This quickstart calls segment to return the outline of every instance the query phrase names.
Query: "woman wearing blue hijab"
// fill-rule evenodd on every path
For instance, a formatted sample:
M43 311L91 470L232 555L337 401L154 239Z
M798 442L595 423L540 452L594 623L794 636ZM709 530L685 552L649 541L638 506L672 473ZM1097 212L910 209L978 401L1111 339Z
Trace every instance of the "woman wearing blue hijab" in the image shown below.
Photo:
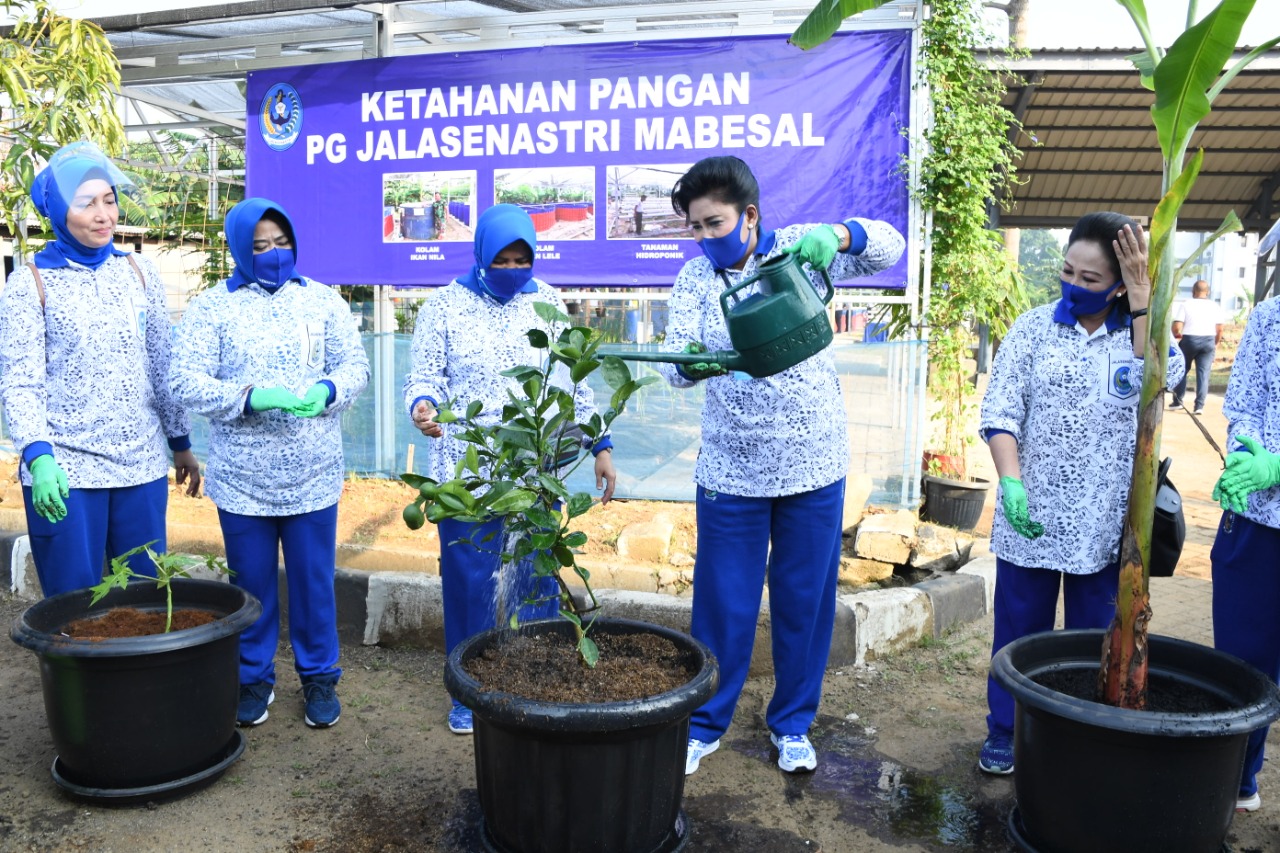
M527 330L545 328L553 339L559 334L537 315L533 305L542 301L567 311L555 288L532 276L537 237L530 216L517 205L500 204L486 210L478 219L474 243L475 263L470 270L430 296L417 317L411 352L413 366L404 383L404 401L416 428L439 441L432 449L430 476L440 483L450 479L467 446L452 436L462 425L435 422L436 406L444 400L484 401L480 421L497 422L507 398L507 389L519 390L519 383L501 373L520 364L539 364L546 356L528 343ZM502 530L502 518L479 526L447 519L438 523L446 652L474 634L495 626L498 554L473 545ZM611 500L616 481L608 435L591 446L598 489L603 489L602 504ZM556 615L557 609L555 580L546 577L538 595L550 597L543 605L520 608L522 621ZM572 391L578 420L587 421L596 411L593 395L585 383L576 383ZM449 729L458 735L472 732L472 712L456 702L448 716ZM535 589L528 574L509 591L508 604L515 607Z
M56 236L26 264L15 269L0 297L0 393L11 437L22 458L21 478L32 551L44 596L98 584L105 560L146 544L164 551L170 451L178 484L187 483L187 495L197 495L201 477L189 440L188 416L169 394L170 327L163 283L152 262L116 247L112 239L119 215L117 193L133 184L94 144L81 141L59 149L35 179L29 193L39 213L47 218ZM154 576L156 570L144 553L130 559L134 571Z
M340 417L367 385L370 365L344 299L335 291L296 272L299 245L292 222L281 206L263 198L248 198L228 211L224 231L236 268L223 284L204 291L191 302L179 327L170 382L174 396L211 421L206 491L218 508L232 581L262 601L262 616L240 637L240 725L264 723L275 694L275 662L280 624L277 554L283 550L289 606L288 631L304 698L304 722L315 729L335 725L341 713L336 688L340 677L335 588L337 506L345 474Z

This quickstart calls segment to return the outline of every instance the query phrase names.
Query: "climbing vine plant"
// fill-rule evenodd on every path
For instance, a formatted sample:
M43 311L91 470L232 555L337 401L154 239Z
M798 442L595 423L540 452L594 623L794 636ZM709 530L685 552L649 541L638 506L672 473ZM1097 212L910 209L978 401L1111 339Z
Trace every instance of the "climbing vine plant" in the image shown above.
M999 233L989 227L989 209L1016 180L1017 149L1009 129L1021 130L1016 118L1000 104L1006 90L1004 70L981 58L991 45L976 5L968 0L935 0L921 27L923 49L919 74L930 90L934 119L923 135L926 145L914 191L924 210L932 215L931 298L922 321L929 329L929 392L939 406L933 417L939 425L940 452L963 458L972 439L971 418L976 392L967 364L978 324L987 324L999 336L1026 306L1025 288L1015 260L1007 256ZM909 320L900 309L894 318L901 331Z

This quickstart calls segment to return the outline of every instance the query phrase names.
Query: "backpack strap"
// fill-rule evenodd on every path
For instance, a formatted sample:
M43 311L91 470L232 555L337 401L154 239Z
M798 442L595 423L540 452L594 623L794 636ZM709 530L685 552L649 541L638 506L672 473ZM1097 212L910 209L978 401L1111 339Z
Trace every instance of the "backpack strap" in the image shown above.
M137 262L136 261L133 253L128 253L126 256L140 282L141 287L145 295L146 287L146 280Z
M43 310L46 304L46 300L45 291L42 279L36 266L32 263L27 264L33 275L39 297L40 304ZM144 293L146 289L146 279L135 259L133 253L129 253L126 257L138 278L141 287Z
M45 291L42 279L34 263L28 263L27 265L32 272L36 286L42 311L44 309L46 301Z

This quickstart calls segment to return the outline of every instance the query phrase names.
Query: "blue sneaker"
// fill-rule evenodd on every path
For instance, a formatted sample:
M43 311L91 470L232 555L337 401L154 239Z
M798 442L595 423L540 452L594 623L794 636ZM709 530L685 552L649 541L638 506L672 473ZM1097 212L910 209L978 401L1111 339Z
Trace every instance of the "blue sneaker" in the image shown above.
M980 770L993 775L1007 775L1014 772L1014 757L1011 735L989 735L982 747L978 764Z
M337 723L340 717L341 708L336 691L338 676L333 674L327 674L318 676L304 677L302 686L305 702L305 715L304 720L307 726L314 728L323 728L332 726Z
M267 682L259 682L254 684L240 685L237 713L237 725L245 727L256 726L266 721L269 715L268 707L274 700L273 685Z
M463 735L472 734L473 730L473 715L471 709L465 707L460 705L455 705L450 712L448 716L448 726L450 731L456 734Z

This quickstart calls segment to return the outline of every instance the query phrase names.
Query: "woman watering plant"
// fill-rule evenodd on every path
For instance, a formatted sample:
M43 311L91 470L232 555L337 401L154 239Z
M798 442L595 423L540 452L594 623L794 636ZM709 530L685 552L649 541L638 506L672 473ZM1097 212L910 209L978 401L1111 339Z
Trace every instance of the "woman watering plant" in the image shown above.
M564 313L566 307L555 290L532 274L537 239L530 216L517 205L500 204L486 210L478 219L474 244L475 266L432 295L418 314L412 345L412 370L404 381L404 400L416 428L428 437L440 438L431 455L431 477L440 483L451 479L468 446L453 436L463 425L436 423L436 407L451 400L464 408L473 401L483 401L480 422L496 423L507 401L507 389L518 386L501 372L518 365L539 365L546 354L530 345L526 332L547 326L533 308L539 302L551 303ZM468 637L495 626L503 520L499 518L478 526L450 518L437 523L441 547L441 576L447 653ZM530 600L537 603L520 608L521 621L557 615L559 589L552 577L535 582L527 572L505 588L504 609ZM597 489L603 489L602 504L610 501L617 481L607 434L592 446ZM572 387L577 422L588 421L596 411L592 392L583 381ZM449 730L459 734L472 733L472 711L456 702L448 716Z
M310 727L329 727L338 721L341 709L335 688L341 675L334 586L337 508L345 473L340 416L364 389L369 377L369 363L346 302L333 290L296 272L299 242L285 210L267 199L250 197L228 212L224 230L236 268L225 282L200 294L189 306L179 327L171 380L174 396L211 421L207 492L217 507L233 582L261 600L262 616L240 636L240 725L264 723L274 697L275 665L280 620L277 553L283 549L289 604L289 636L304 694L304 721Z
M13 444L21 452L23 493L32 551L43 594L49 596L99 583L105 560L150 543L155 551L165 550L168 452L172 452L177 483L187 483L187 495L197 495L201 478L190 444L188 416L169 394L170 330L163 282L151 261L115 247L112 240L119 215L117 194L133 184L94 144L81 141L60 148L34 180L29 192L37 210L48 219L56 237L10 276L0 298L0 394ZM155 570L144 553L130 558L133 571L155 577Z
M672 386L686 388L706 380L700 451L695 472L698 538L691 633L710 647L720 662L720 688L716 696L692 715L685 773L695 773L702 758L715 751L729 725L747 674L763 587L768 580L776 686L765 717L783 771L814 770L818 759L807 735L818 707L834 621L836 581L841 545L844 487L849 455L846 422L837 372L829 350L823 350L794 366L762 379L734 373L715 363L659 367ZM904 249L903 237L887 223L856 218L837 225L789 225L773 231L763 228L758 183L746 163L735 157L710 157L696 163L673 187L672 206L685 218L705 257L688 261L677 276L671 297L666 351L732 350L719 296L724 289L752 275L765 260L786 252L837 279L868 275L894 265Z
M1260 302L1251 313L1231 373L1223 407L1235 448L1212 494L1225 510L1211 552L1213 591L1213 630L1215 647L1241 658L1280 683L1280 563L1280 383L1276 382L1280 360L1280 300L1272 299ZM1250 733L1237 801L1237 810L1254 811L1262 806L1256 777L1263 765L1267 726Z
M1060 301L1032 309L1017 319L998 350L981 410L981 429L998 471L1000 508L993 522L992 549L997 556L993 655L1010 642L1030 634L1053 630L1060 587L1063 593L1066 629L1106 628L1114 617L1121 537L1130 491L1150 292L1147 245L1141 226L1121 213L1099 212L1083 216L1072 229L1063 261ZM988 734L979 758L979 769L992 774L1012 774L1014 701L993 679L988 679ZM1166 377L1167 388L1174 389L1184 373L1182 354L1171 348Z

